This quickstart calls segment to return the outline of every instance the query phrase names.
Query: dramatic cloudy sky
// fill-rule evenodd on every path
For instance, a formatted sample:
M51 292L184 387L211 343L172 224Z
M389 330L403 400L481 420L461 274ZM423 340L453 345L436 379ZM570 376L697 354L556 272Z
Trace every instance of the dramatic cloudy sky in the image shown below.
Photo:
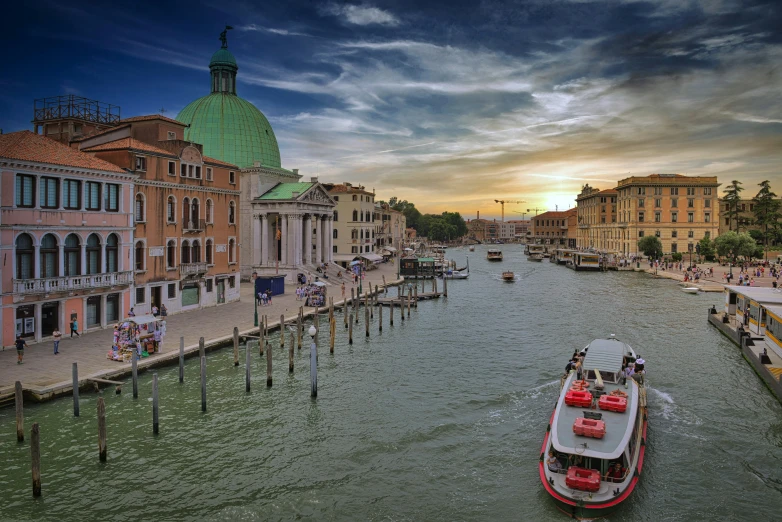
M723 184L739 178L754 195L756 183L769 178L777 192L782 194L782 2L743 0L524 0L320 2L316 1L254 2L209 1L69 2L45 0L19 6L0 36L5 53L4 74L0 75L0 125L6 132L30 127L34 98L71 92L122 106L122 116L164 111L174 117L189 101L208 93L207 65L223 26L230 23L229 46L240 64L238 93L255 104L268 116L277 134L284 165L325 181L348 181L376 189L382 199L393 196L414 201L424 211L460 210L466 217L500 215L494 199L525 200L506 206L506 218L533 208L548 209L571 207L582 183L609 189L621 177L659 172L717 176Z

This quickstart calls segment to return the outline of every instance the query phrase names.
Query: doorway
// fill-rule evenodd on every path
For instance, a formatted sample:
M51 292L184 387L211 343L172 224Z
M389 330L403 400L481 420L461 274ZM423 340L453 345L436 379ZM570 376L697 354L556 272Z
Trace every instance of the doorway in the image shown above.
M51 336L54 330L59 328L59 302L42 303L42 319L41 332L43 337Z
M87 298L87 314L85 328L99 327L101 323L101 296L92 296Z
M225 280L220 278L217 282L217 304L221 304L225 303Z
M151 288L151 298L150 311L152 306L154 306L160 309L162 302L162 286L155 286Z

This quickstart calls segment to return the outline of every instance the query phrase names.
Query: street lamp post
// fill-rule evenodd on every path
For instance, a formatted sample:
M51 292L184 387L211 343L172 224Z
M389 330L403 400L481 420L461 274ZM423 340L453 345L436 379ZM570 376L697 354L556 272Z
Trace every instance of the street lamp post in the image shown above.
M257 327L259 326L258 317L258 311L257 306L258 298L258 294L256 286L257 274L256 272L253 272L252 277L253 288L254 306L254 326Z
M317 347L315 338L318 330L312 324L308 330L308 333L311 337L311 348L310 361L311 369L310 367L311 379L311 397L317 397Z

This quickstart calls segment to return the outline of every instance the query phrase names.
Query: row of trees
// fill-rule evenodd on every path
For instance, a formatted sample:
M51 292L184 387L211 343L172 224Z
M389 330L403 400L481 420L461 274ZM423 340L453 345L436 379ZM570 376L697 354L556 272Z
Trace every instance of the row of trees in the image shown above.
M782 243L782 224L780 220L782 216L782 204L775 193L771 191L770 183L767 179L759 184L760 190L752 199L752 212L754 219L746 216L741 216L741 193L744 189L741 182L734 180L724 191L723 202L727 204L723 215L728 218L729 230L733 232L735 223L735 232L740 232L741 227L757 226L759 228L748 231L754 240L763 245L766 253L770 244Z
M444 212L441 214L423 214L417 209L413 203L406 200L399 200L395 196L389 199L388 205L393 209L402 212L405 216L407 226L415 229L419 236L426 237L438 241L446 241L459 238L467 234L467 227L465 222L459 212Z

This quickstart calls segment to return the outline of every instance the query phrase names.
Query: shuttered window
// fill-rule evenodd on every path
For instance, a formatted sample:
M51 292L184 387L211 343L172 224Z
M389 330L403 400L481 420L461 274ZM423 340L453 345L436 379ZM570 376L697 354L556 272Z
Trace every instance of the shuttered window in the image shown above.
M101 206L100 198L101 194L101 188L100 183L94 182L87 182L85 185L85 208L88 210L100 210Z
M80 181L74 180L63 180L63 206L67 209L81 209L80 200Z
M16 195L16 206L21 207L33 207L35 203L34 197L35 183L35 177L33 176L21 174L17 174L15 191Z
M119 209L119 196L120 186L116 184L105 184L104 201L104 208L106 211L117 212Z
M49 177L40 177L39 198L41 208L53 209L59 207L58 194L58 179Z

